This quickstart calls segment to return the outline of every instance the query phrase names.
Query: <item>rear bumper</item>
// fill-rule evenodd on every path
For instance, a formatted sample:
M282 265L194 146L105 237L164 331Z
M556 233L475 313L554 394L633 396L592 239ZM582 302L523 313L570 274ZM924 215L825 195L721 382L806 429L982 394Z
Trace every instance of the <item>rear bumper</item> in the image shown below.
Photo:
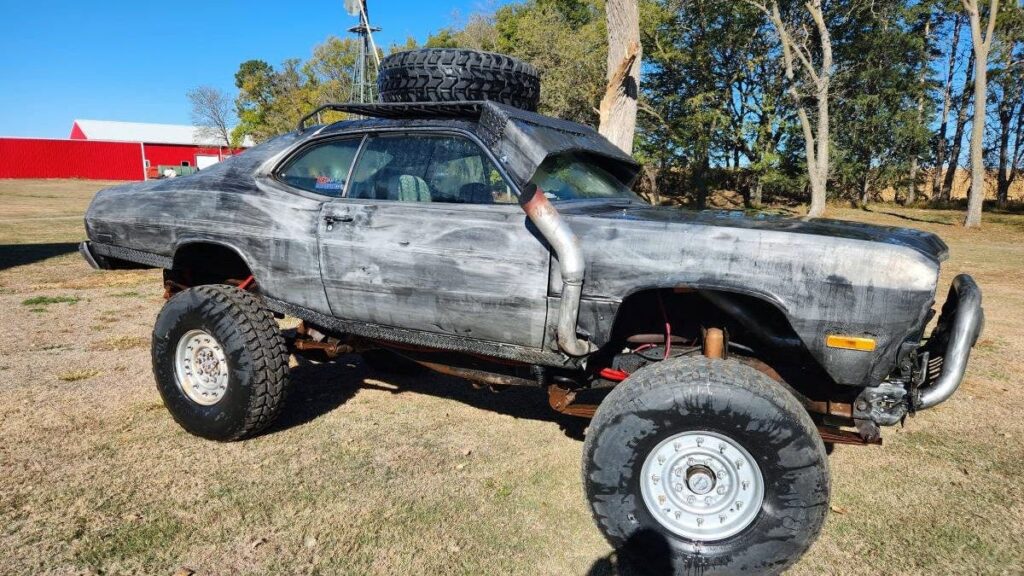
M930 362L937 371L937 375L928 374L920 387L913 393L912 402L914 410L921 410L933 407L947 400L956 392L964 378L970 353L983 329L984 319L981 291L970 275L962 274L954 278L946 301L943 306L938 323L925 347L931 358Z

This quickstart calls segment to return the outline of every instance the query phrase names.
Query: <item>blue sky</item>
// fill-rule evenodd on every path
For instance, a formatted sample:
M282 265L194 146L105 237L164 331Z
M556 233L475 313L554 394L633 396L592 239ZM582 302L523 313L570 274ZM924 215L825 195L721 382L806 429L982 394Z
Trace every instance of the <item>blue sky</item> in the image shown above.
M258 57L275 65L290 57L308 58L314 46L332 34L341 35L356 22L343 11L343 0L309 0L289 3L256 1L148 2L117 0L86 2L79 0L0 0L0 136L68 137L74 118L189 124L189 107L184 92L197 85L211 85L234 91L233 76L240 62ZM451 23L456 15L491 9L502 0L421 0L417 1L369 0L371 22L385 29L374 37L383 48L410 35L422 42L428 34Z

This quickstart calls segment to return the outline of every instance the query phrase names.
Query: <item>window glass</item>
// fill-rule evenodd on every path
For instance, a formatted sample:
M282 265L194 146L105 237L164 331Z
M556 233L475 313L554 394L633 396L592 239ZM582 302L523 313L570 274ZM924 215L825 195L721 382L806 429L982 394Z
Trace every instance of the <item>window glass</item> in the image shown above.
M349 197L356 198L413 202L435 202L480 204L515 203L516 199L496 168L482 150L474 143L461 137L434 135L377 136L368 140L354 171Z
M593 159L585 155L576 153L567 153L547 158L538 169L531 181L550 199L559 200L608 198L619 198L638 199L636 195L615 176L603 168Z
M279 174L280 178L289 185L307 191L331 197L339 197L343 192L351 165L359 146L361 140L357 139L337 140L317 145L303 152L286 166Z

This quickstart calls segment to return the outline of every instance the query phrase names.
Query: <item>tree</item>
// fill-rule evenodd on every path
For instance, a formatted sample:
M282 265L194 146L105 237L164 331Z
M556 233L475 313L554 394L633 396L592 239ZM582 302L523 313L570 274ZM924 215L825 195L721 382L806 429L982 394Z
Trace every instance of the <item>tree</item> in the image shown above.
M943 85L941 111L938 129L935 136L934 167L931 175L932 179L931 192L933 201L940 201L942 193L943 170L946 159L946 153L948 145L947 137L948 123L952 101L952 88L958 57L960 32L962 25L962 16L957 12L952 18L952 29L947 60L946 75ZM950 168L956 170L956 160L954 159Z
M932 199L939 205L947 204L951 200L952 188L960 162L964 134L969 114L971 95L973 90L975 57L973 51L970 50L963 85L957 105L957 114L955 130L951 143L949 158L949 168L946 170L938 196Z
M1000 64L992 71L992 91L991 98L994 102L997 122L996 131L996 144L992 148L996 156L997 176L996 199L998 208L1006 208L1009 198L1009 191L1017 177L1024 158L1024 76L1024 8L1010 5L1000 14L999 33L995 46L998 55L994 60Z
M932 23L931 7L926 5L924 13L923 39L920 48L918 79L919 90L917 95L916 118L916 127L922 128L927 90L928 55L931 49ZM904 201L904 205L911 205L916 202L918 195L918 173L921 151L915 151L912 155L907 191Z
M232 146L231 134L229 126L233 123L233 107L231 99L225 92L210 86L201 86L187 91L187 96L191 104L191 114L192 124L198 128L198 134L205 138L218 140L223 146Z
M542 113L597 127L599 121L598 106L606 85L606 61L608 48L603 4L598 0L528 0L503 6L495 13L494 22L497 33L496 51L508 54L531 63L538 69L542 80L540 109Z
M266 114L274 99L273 87L275 72L272 66L263 60L250 60L242 63L235 75L235 85L239 92L234 104L239 123L232 133L233 138L240 141L244 136L249 136L258 142L264 140L272 135L265 130L266 120Z
M599 132L628 155L632 153L637 117L642 48L640 42L639 9L637 0L607 0L606 7L607 16L608 56L607 86L599 108Z
M240 122L234 133L235 138L247 135L260 142L292 130L300 118L319 105L331 102L345 102L353 99L356 70L360 48L358 42L350 38L342 39L332 36L313 48L313 56L305 62L298 59L287 59L276 69L260 59L243 62L235 76L235 83L239 90L235 105ZM330 112L324 114L323 121L344 120L345 114ZM376 81L371 69L370 82Z
M986 30L981 29L981 16L978 0L962 0L970 24L973 50L975 60L974 109L970 147L971 175L971 187L969 193L967 213L964 222L964 227L977 227L981 225L982 207L985 194L984 183L985 169L983 153L983 143L987 105L987 76L988 58L993 38L998 11L999 0L990 0Z
M832 89L833 137L832 179L834 188L848 196L861 206L866 206L876 193L887 188L899 188L909 180L913 183L915 161L927 148L928 133L923 124L925 90L921 80L922 70L927 67L923 29L929 25L914 5L910 7L902 0L877 0L869 4L857 3L845 9L845 17L833 23L831 34L836 60L843 63L843 73L835 76Z
M808 216L819 217L824 214L829 173L830 131L829 100L833 69L832 43L820 0L808 0L803 6L813 22L813 35L806 27L793 22L792 18L799 22L801 18L794 14L784 15L777 0L768 6L747 0L767 14L773 25L782 49L782 61L788 83L787 93L796 109L803 135L808 177L811 190L811 200ZM817 59L812 51L811 44L816 37ZM813 119L809 109L812 102L816 108ZM801 86L807 86L808 94L801 93Z

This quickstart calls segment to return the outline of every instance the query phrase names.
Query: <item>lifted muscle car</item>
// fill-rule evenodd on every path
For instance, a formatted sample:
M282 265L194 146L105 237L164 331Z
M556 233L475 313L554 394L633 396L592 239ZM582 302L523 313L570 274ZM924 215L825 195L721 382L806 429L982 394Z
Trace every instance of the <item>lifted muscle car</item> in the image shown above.
M456 92L461 101L390 91L394 103L329 105L306 117L297 129L193 176L118 186L98 193L88 211L82 254L95 268L163 268L167 302L155 323L152 354L156 383L173 418L191 433L222 441L255 435L275 418L288 383L288 351L328 358L357 351L379 369L429 368L491 386L536 386L547 390L553 410L591 419L584 448L583 481L594 516L604 535L638 565L664 549L674 570L718 573L782 571L817 538L829 506L828 446L880 443L880 429L946 400L957 390L982 324L981 293L969 275L955 277L932 333L926 337L946 246L932 233L820 219L796 219L649 206L630 191L640 167L592 129L501 103L531 107L518 83L515 99L504 99L508 86ZM443 50L408 53L382 73L382 83L414 68L469 75L514 69L520 82L532 69L499 55ZM308 126L315 117L339 111L362 118ZM302 320L297 329L283 333L274 319L287 315ZM578 401L584 395L601 398L597 404Z

